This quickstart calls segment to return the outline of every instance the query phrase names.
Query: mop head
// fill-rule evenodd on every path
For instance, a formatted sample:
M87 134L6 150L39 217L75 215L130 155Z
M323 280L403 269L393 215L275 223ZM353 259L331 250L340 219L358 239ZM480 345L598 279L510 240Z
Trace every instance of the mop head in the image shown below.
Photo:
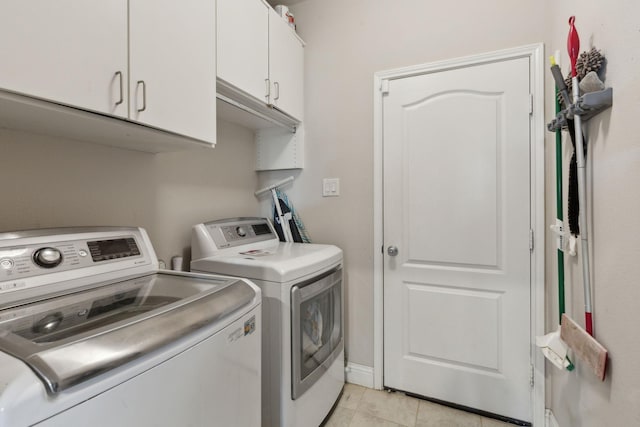
M588 51L580 54L576 62L576 70L579 83L589 72L595 72L600 80L604 80L602 74L606 60L601 51L593 47ZM565 81L569 95L572 93L572 80L570 72ZM558 94L558 99L563 109L567 107L564 104L564 99Z
M599 379L603 381L605 377L608 355L608 351L592 336L583 329L574 321L563 313L561 322L560 337L564 343L573 350L578 357L588 366Z

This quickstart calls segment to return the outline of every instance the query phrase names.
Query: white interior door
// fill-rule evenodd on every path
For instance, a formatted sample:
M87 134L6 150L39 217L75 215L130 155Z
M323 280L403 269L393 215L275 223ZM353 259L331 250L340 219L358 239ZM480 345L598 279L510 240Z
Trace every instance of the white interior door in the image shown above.
M390 81L387 95L383 98L384 226L384 385L390 387L525 421L531 421L530 286L530 106L529 57L462 66ZM391 246L398 248L396 257L388 253Z

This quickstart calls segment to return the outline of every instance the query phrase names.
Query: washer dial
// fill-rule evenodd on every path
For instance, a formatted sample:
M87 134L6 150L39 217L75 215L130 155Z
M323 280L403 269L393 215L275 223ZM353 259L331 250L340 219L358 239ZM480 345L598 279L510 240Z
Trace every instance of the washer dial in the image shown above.
M46 247L38 249L34 252L33 257L33 261L39 266L45 268L52 268L58 266L62 261L62 253L58 249L51 247Z

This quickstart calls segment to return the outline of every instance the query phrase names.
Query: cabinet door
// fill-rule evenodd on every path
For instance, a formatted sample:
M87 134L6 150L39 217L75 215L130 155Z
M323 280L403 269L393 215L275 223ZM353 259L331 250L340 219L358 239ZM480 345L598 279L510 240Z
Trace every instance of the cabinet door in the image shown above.
M268 78L268 19L269 7L260 0L217 0L217 76L254 97L268 103L268 87L266 79Z
M216 128L215 53L215 0L130 0L129 46L130 50L130 119L147 125L215 144Z
M3 0L0 6L0 54L2 61L0 76L0 88L14 92L103 113L127 116L127 0Z
M299 120L303 120L303 82L304 60L304 48L302 44L285 20L270 9L269 18L269 75L272 87L271 92L271 104Z

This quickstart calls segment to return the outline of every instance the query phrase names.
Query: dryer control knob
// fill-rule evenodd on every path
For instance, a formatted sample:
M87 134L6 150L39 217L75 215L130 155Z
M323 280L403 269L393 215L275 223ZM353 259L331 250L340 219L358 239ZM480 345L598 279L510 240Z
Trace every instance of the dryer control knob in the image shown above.
M62 254L58 249L50 247L39 248L34 254L33 257L33 261L39 266L46 268L52 268L58 266L62 261Z
M239 237L245 237L247 234L246 229L244 227L238 226L237 228L236 226L236 231Z

